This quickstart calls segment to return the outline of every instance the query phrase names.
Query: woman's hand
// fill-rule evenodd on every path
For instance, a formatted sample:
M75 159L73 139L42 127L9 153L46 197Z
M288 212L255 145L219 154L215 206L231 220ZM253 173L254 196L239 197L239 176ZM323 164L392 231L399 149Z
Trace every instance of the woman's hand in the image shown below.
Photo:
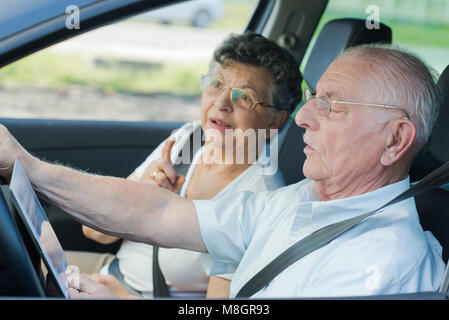
M82 231L83 235L87 238L95 241L102 244L108 245L120 240L120 238L115 236L108 235L101 232L93 229L84 225L82 225Z
M217 276L210 276L209 279L207 291L206 298L229 298L230 290L230 285L231 281L227 279Z
M140 182L144 182L157 185L161 187L169 190L174 192L178 192L185 180L185 176L177 174L170 159L171 151L175 141L175 139L171 139L167 140L163 147L162 152L162 157L158 160L153 161L149 165L145 170L140 179Z

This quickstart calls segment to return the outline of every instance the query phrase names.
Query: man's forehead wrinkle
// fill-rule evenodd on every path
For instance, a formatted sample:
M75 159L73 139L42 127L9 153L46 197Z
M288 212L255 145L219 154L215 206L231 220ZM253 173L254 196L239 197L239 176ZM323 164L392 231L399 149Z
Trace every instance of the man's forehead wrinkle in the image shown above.
M346 99L348 95L352 95L355 88L361 88L370 86L373 70L371 70L372 66L367 70L367 65L366 61L359 59L349 59L349 57L340 57L331 64L317 84L317 96L326 94L332 98L341 99Z
M342 87L346 84L349 86L350 82L354 80L353 76L348 74L345 72L336 71L332 71L325 74L325 76L318 82L317 87L317 95L321 95L325 94L329 96L337 95L341 95L344 91Z
M352 82L358 80L362 80L364 77L360 75L363 75L363 71L359 70L359 72L347 70L331 70L327 73L326 78L326 80L338 82Z

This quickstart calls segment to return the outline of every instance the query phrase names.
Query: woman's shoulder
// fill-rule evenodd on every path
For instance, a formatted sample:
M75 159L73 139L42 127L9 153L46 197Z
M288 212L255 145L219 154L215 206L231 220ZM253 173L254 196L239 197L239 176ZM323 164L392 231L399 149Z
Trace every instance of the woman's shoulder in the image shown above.
M174 138L175 142L172 148L171 157L172 162L175 163L178 157L181 150L190 138L194 131L201 127L200 121L191 121L184 124L180 127L176 129L170 134L168 138L162 141L147 157L134 171L139 178L141 176L148 165L153 161L160 158L162 154L162 150L164 145L168 139Z
M196 129L200 127L201 123L201 122L196 120L194 121L190 121L185 123L180 127L173 132L176 133L178 132L182 134L190 134Z
M282 174L279 169L274 173L267 174L263 172L259 166L251 165L246 171L241 174L240 179L236 180L236 184L233 189L236 191L247 191L258 192L269 191L277 189L286 185Z
M174 130L170 135L168 139L172 138L176 138L177 142L181 138L186 138L182 140L184 140L192 135L195 130L199 129L201 125L200 121L192 121L184 123L181 127L180 127Z
M190 137L195 134L193 133L200 129L201 125L200 121L191 121L186 123L179 128L175 130L171 134L168 139L175 139L175 142L172 148L171 159L174 164L177 160L179 154L184 147L190 143ZM163 145L165 141L160 144ZM201 135L199 138L201 139ZM193 137L196 138L198 137Z

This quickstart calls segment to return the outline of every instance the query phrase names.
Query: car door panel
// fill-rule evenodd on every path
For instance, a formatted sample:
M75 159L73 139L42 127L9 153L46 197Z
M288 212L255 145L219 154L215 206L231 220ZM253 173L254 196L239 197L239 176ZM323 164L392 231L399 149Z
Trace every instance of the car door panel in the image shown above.
M51 162L55 162L92 173L120 177L126 177L140 164L145 160L148 155L182 123L140 122L94 121L31 119L1 119L0 121L29 152L41 159ZM106 246L85 238L82 234L80 224L71 219L60 210L45 202L41 201L46 212L64 249L103 252L116 252L119 243Z

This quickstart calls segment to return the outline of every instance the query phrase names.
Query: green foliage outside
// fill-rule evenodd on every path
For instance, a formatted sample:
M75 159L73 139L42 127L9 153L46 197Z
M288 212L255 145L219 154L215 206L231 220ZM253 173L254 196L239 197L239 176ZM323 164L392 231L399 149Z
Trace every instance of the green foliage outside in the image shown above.
M79 54L64 55L51 52L40 52L0 70L0 85L31 85L59 89L71 85L83 85L95 87L105 92L120 91L125 91L137 93L153 93L192 94L200 94L199 85L199 72L204 73L207 69L207 63L189 64L166 64L146 69L123 67L117 65L109 67L98 67L92 66Z

